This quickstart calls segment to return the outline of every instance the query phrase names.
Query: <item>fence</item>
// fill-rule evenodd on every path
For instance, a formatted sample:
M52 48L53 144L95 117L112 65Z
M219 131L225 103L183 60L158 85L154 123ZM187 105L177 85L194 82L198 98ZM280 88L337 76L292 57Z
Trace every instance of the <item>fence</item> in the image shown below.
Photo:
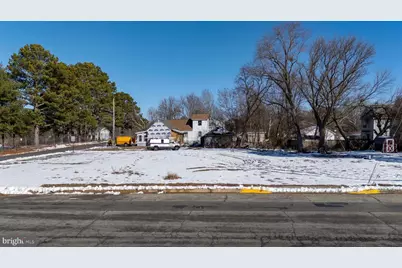
M22 137L18 136L13 137L9 135L4 135L4 141L5 149L21 148L30 147L35 147L35 140L34 133L33 131ZM46 132L40 134L39 139L39 143L40 147L44 147L59 144L67 144L71 143L71 135L55 135L50 131ZM95 141L99 140L97 135L76 135L76 139L75 142L79 143L84 142L88 142ZM0 152L3 148L1 147L3 142L0 135Z

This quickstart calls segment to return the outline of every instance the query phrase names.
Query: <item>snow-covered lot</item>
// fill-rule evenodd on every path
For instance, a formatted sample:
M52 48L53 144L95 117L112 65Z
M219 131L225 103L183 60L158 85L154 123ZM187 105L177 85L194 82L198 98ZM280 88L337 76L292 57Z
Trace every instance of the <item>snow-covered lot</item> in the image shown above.
M210 149L190 150L183 149L178 151L143 151L139 150L125 151L96 151L92 150L50 154L37 157L0 161L0 187L37 187L43 184L99 184L103 183L118 184L138 184L155 183L159 184L182 183L231 184L286 185L361 185L367 183L376 164L378 164L372 177L372 182L380 184L402 185L402 154L358 153L344 157L329 158L317 157L310 155L290 154L278 152L262 152L249 150ZM169 172L178 174L182 179L174 180L163 180ZM370 155L372 159L363 159Z

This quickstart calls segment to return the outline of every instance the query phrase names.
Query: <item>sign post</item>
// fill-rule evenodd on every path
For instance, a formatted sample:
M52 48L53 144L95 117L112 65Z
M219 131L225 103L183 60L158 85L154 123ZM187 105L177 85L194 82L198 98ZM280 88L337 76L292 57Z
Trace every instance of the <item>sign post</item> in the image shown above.
M71 136L70 139L73 144L73 154L74 152L74 147L75 141L75 139L76 141L75 136Z

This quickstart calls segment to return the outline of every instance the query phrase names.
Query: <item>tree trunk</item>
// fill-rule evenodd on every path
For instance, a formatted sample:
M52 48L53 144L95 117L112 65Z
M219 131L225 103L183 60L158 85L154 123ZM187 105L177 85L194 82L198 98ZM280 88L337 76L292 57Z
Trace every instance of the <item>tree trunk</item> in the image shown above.
M3 134L1 135L2 141L2 151L6 150L5 149L5 134Z
M319 139L318 148L319 152L323 153L323 152L327 151L325 149L325 137L326 139L325 134L326 136L325 126L322 124L321 124L318 126L319 130Z
M34 128L34 141L35 147L37 147L38 148L40 144L40 139L39 141L40 136L39 138L40 132L39 125L35 125Z
M15 141L15 134L12 135L13 144L13 148L15 148L16 150Z
M344 139L345 143L345 150L347 151L351 150L351 144L350 140L347 136L345 132L343 130L338 123L338 121L334 119L334 122L339 132Z
M272 122L271 117L270 117L268 126L267 137L268 142L270 142L270 139L271 135L270 137L271 132Z
M299 152L303 152L303 138L301 133L300 128L298 125L297 127L296 133L297 137L297 151Z
M53 141L55 148L56 146L56 142L57 144L56 137L56 131L53 130Z
M78 138L78 143L81 143L81 135L82 131L81 130L81 126L78 130L78 136L77 134Z
M35 122L34 129L34 141L35 147L37 147L38 148L40 144L40 132L39 125L36 123ZM38 105L39 104L35 103L33 109L34 107L33 111L34 113L39 112Z

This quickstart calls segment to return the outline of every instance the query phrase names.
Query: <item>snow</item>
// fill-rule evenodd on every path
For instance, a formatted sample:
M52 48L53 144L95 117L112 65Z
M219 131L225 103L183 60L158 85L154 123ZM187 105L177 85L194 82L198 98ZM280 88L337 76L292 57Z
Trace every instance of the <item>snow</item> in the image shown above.
M44 151L56 149L65 148L72 148L74 146L88 145L93 144L97 144L100 142L96 141L92 141L94 142L88 142L74 143L64 144L58 144L51 146L40 148L33 151Z
M314 137L318 137L320 136L318 126L312 126L302 130L302 134L306 136ZM340 140L344 140L344 138L340 137L336 137L336 133L328 129L326 129L325 132L325 139L328 140L335 140L339 139Z
M240 150L222 149L189 149L176 151L149 151L143 150L96 151L90 150L49 154L32 157L22 157L12 160L0 161L0 194L40 192L44 193L55 192L55 189L39 187L44 184L122 184L123 186L110 186L101 188L73 187L62 188L74 191L86 191L100 189L107 191L126 190L145 190L152 188L138 188L139 187L150 187L161 192L172 187L177 183L184 184L196 184L205 185L204 189L216 189L211 187L227 184L239 185L236 189L245 185L262 185L271 191L310 191L314 188L315 192L342 191L340 187L330 190L329 185L342 186L352 186L356 189L367 183L377 163L371 182L383 185L394 185L402 188L402 154L385 154L373 152L352 152L335 154L324 157L314 154L299 154L280 151ZM176 173L182 179L174 180L163 180L168 173ZM187 186L191 189L203 188L200 186ZM147 186L147 184L156 184L160 186ZM346 191L350 191L351 187L345 187ZM133 184L141 186L125 185L123 184ZM183 189L184 186L172 189Z
M6 154L4 155L23 155L27 153L38 152L46 151L64 148L73 148L73 146L87 145L94 144L99 144L99 142L95 141L97 142L90 142L74 143L74 145L72 144L58 144L44 147L36 149L33 149L27 152L17 152L17 153L12 150L6 151ZM7 147L6 145L6 149L12 149L12 147ZM103 148L105 147L96 146L99 148ZM23 146L20 148L29 148ZM0 148L1 150L1 146L0 144Z

